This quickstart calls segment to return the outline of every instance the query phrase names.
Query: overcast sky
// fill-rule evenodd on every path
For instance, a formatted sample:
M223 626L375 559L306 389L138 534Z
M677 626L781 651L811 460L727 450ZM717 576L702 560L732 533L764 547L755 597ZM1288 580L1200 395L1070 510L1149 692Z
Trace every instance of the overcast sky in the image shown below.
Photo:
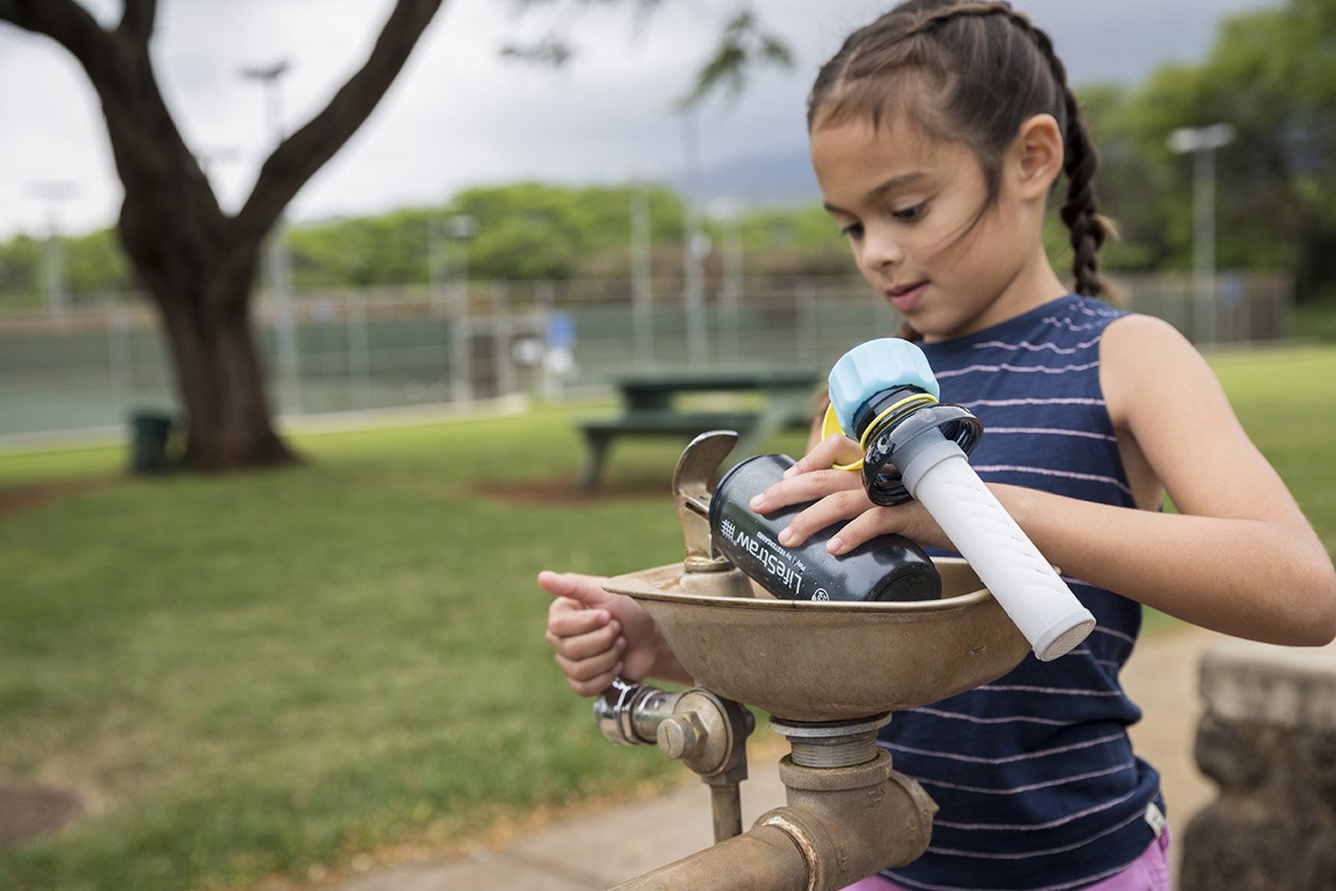
M443 202L462 187L530 178L576 183L614 181L637 175L676 181L681 165L680 125L671 108L714 43L719 20L735 6L732 0L671 0L638 33L630 13L595 9L558 18L543 5L517 18L517 0L448 0L397 81L365 126L299 193L290 211L297 221ZM291 68L280 84L287 129L313 116L365 57L392 3L388 0L163 0L153 47L160 84L188 143L203 157L226 210L238 208L273 141L261 85L240 77L239 69L289 59ZM74 60L52 41L0 24L0 239L21 231L46 232L48 208L55 205L62 230L78 233L113 224L121 197L97 101ZM1050 32L1076 83L1104 80L1136 82L1161 62L1199 60L1206 54L1220 19L1232 12L1269 5L1280 0L1020 0L1016 4ZM701 112L701 161L706 168L743 157L791 152L805 145L804 100L813 74L849 31L873 18L889 4L864 0L754 0L769 26L789 41L797 59L793 72L761 75L737 102L715 99ZM509 39L538 36L561 24L581 51L567 68L559 72L502 62L496 50ZM86 0L85 5L109 25L119 17L120 0ZM52 204L38 195L53 184L65 184L71 196Z

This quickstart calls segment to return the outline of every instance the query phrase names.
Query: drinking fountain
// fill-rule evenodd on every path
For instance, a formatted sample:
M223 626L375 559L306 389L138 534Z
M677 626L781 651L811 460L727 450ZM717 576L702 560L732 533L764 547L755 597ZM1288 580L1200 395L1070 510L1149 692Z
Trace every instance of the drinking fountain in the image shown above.
M649 613L696 687L681 693L618 680L594 704L596 720L608 740L623 745L653 745L699 774L712 790L716 845L620 885L619 889L754 889L758 891L828 891L917 858L928 847L936 805L918 783L894 770L890 754L876 746L876 733L898 711L944 699L1004 676L1023 659L1032 646L963 559L933 559L941 578L941 599L900 602L778 600L730 564L715 548L708 519L713 477L738 439L732 431L715 431L698 436L683 452L673 477L673 492L687 547L684 561L611 578L604 589L633 598ZM786 806L767 812L743 833L738 788L747 775L745 744L754 722L747 705L769 712L771 728L786 737L792 749L777 766L788 795Z

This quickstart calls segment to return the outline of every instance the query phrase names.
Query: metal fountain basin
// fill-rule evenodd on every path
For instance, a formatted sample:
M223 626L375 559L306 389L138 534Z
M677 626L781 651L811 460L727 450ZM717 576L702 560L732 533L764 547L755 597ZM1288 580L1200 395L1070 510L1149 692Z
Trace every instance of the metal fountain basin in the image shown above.
M757 707L787 721L812 722L845 721L936 702L997 679L1016 667L1031 647L964 560L957 558L934 558L942 579L942 600L912 602L822 602L777 600L753 583L751 597L712 596L685 592L681 585L684 563L670 564L611 578L604 589L634 598L649 612L680 662L699 685L723 697Z

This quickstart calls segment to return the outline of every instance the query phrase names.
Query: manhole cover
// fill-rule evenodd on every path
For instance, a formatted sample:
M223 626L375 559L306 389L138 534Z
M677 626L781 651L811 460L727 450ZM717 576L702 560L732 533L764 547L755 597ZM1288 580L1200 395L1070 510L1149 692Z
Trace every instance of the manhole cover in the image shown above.
M0 846L14 845L26 840L55 831L82 813L83 809L82 800L77 794L69 791L35 784L19 785L0 785Z

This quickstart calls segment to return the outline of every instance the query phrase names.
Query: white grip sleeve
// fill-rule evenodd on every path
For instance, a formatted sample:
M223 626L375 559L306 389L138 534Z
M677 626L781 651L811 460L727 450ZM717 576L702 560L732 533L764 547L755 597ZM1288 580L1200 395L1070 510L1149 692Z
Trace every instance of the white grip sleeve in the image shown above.
M1054 660L1078 646L1095 627L1095 620L975 472L956 443L944 439L910 460L901 473L912 496L923 504L1029 642L1040 661Z

